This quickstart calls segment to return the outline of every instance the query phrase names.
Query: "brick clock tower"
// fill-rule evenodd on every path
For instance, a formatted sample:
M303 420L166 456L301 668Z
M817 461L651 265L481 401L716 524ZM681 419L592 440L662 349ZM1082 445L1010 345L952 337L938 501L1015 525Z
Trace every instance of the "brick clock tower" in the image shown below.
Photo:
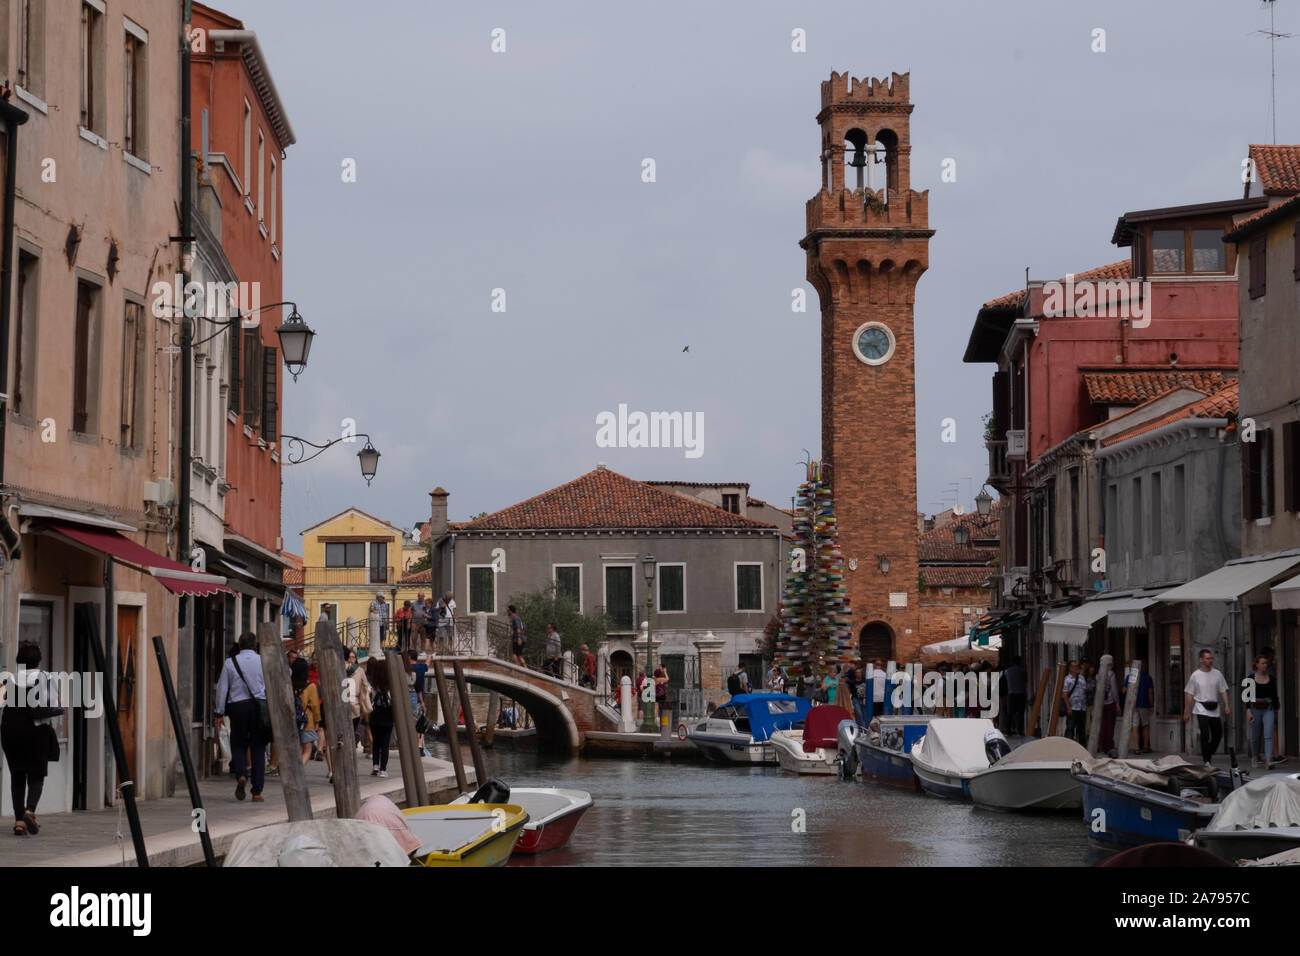
M916 283L928 265L928 193L910 189L909 74L895 74L887 81L834 74L821 84L821 191L806 204L807 232L800 244L807 252L807 278L820 297L822 340L822 457L833 488L854 639L864 660L913 661L922 642L918 601L914 296Z

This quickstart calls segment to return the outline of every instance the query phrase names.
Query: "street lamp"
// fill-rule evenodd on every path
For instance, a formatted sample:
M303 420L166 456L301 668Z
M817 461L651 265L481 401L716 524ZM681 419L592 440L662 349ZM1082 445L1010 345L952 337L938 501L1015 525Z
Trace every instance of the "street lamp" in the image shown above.
M891 564L890 559L888 555L878 555L878 566L882 574L888 574Z
M323 444L316 443L291 435L281 435L282 441L287 444L287 455L284 461L285 466L297 464L312 460L327 449L341 442L352 441L357 437L366 438L366 445L357 454L363 478L370 484L376 473L378 461L381 453L374 447L368 434L358 433L334 439ZM316 450L311 453L306 452L307 446Z
M990 514L991 509L992 497L986 490L982 488L981 492L975 496L975 501L978 514L982 516L986 516Z
M656 571L656 560L653 555L645 554L641 560L647 591L647 620L648 624L646 634L647 645L646 650L646 674L651 694L650 701L643 701L643 716L641 733L655 733L659 731L654 722L653 667L653 622L654 600L653 588Z
M316 333L307 325L292 303L279 303L292 305L291 312L283 324L276 329L281 345L281 351L285 365L295 381L306 366L312 341Z

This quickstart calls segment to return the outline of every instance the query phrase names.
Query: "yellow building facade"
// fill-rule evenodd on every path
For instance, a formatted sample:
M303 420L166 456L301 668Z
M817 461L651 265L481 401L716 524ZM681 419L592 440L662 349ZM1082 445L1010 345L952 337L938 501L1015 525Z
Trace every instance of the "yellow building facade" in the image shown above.
M381 593L389 606L390 619L406 600L414 600L420 590L429 595L428 586L402 585L404 532L397 527L354 507L302 531L302 579L303 598L308 614L307 633L311 633L324 608L327 621L344 625L350 618L362 624L368 621L371 602Z

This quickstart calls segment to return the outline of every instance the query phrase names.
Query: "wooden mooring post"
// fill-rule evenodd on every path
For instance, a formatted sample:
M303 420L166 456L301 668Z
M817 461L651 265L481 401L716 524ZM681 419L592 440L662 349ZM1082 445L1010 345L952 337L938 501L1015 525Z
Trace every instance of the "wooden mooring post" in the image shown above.
M355 740L351 715L351 702L345 695L345 685L350 688L351 684L346 681L343 648L338 638L336 628L323 620L316 624L315 640L324 722L321 745L328 747L332 755L333 783L336 802L336 816L341 819L354 818L360 806L359 781L357 776Z
M1025 727L1025 736L1041 737L1040 726L1040 716L1042 704L1049 691L1049 685L1050 667L1044 667L1041 675L1030 718Z
M487 782L486 768L478 737L478 727L473 715L468 686L460 660L453 660L453 671L465 719L467 734L476 774L476 785L481 786Z
M445 730L459 790L463 793L468 791L469 787L464 765L463 756L460 751L457 727L457 710L452 704L441 662L436 657L431 664L435 680Z
M494 733L500 714L501 694L493 690L489 695L489 699L483 744L485 748L492 748L494 744Z
M414 725L414 717L410 709L407 675L398 651L390 651L385 654L393 705L394 719L406 798L408 808L425 806L429 804L419 744Z
M1053 683L1053 691L1050 703L1050 718L1047 736L1056 736L1060 712L1059 702L1063 693L1064 681L1066 673L1066 663L1058 664L1056 677Z
M293 701L290 672L282 641L276 632L276 624L264 622L258 625L258 643L266 690L266 698L271 719L273 736L278 744L278 767L289 821L312 820L311 800L307 785L305 769L300 759L300 746Z

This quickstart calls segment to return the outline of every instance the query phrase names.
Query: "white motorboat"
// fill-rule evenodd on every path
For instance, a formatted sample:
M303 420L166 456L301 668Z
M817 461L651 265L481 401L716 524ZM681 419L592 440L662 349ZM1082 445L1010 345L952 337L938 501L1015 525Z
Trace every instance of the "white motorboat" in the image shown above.
M1005 746L1005 739L995 728L992 721L986 718L937 718L930 721L925 735L912 748L912 767L924 790L937 796L960 798L970 796L969 782L977 774L988 769L991 763L988 741L1000 741Z
M778 730L789 730L801 725L811 707L811 702L804 698L784 694L758 693L737 695L689 730L687 739L706 757L714 762L760 765L778 763L770 736Z
M977 805L999 810L1078 810L1082 807L1081 784L1071 774L1073 762L1089 759L1088 751L1075 741L1061 736L1053 736L1027 742L1004 756L990 767L971 778L968 789L972 799Z
M802 729L779 730L772 733L771 739L772 747L783 770L803 774L833 775L839 773L839 759L836 734L841 723L853 721L852 715L844 708L834 705L825 705L812 708L806 715Z
M513 853L524 855L542 853L565 846L582 816L594 804L591 795L586 791L552 788L507 788L502 785L505 793L497 802L507 802L520 806L527 812L529 818ZM468 804L474 802L478 794L466 794L454 800L452 804Z
M1191 843L1229 862L1260 859L1293 850L1300 851L1300 773L1270 774L1251 780L1224 797L1217 812L1207 825L1193 834Z

